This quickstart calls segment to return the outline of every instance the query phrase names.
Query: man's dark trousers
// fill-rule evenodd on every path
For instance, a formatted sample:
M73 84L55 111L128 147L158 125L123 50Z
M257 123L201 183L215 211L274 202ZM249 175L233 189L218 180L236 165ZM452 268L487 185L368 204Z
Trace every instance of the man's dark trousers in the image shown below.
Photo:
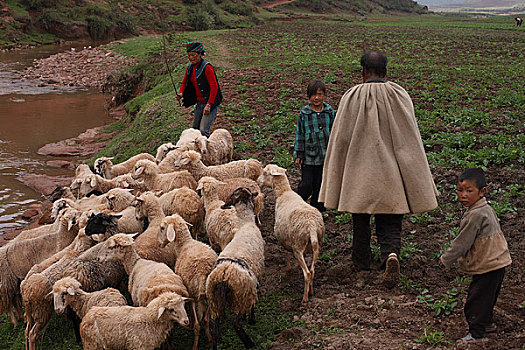
M381 252L381 267L384 268L387 259L390 253L396 253L399 257L401 245L402 214L374 214L375 218L376 233ZM369 270L372 258L370 245L371 235L371 225L370 227L371 214L360 214L352 213L353 229L353 250L352 259L358 270Z

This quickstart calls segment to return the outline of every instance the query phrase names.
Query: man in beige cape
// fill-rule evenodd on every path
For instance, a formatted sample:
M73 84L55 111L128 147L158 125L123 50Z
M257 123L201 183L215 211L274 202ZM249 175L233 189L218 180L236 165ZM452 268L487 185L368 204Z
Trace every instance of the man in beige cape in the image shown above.
M425 212L437 207L436 192L415 117L412 101L407 92L397 84L385 81L387 57L379 52L372 51L364 54L361 59L363 83L354 87L346 92L341 99L337 112L327 150L319 199L327 207L352 213L353 229L353 250L352 259L357 270L369 270L371 261L370 238L371 233L370 224L371 214L375 216L377 238L381 249L381 267L385 268L383 283L389 287L395 286L399 280L399 256L401 245L401 226L403 214Z

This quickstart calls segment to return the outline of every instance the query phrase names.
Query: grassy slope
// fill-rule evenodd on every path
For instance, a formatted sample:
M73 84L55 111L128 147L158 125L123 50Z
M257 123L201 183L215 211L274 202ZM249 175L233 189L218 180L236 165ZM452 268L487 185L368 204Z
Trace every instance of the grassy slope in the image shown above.
M119 37L127 37L142 32L179 30L188 28L184 23L198 30L217 28L235 28L251 26L265 19L282 17L282 7L276 8L270 12L261 7L265 5L259 1L243 0L225 0L217 4L212 0L201 0L189 5L182 1L158 0L145 2L141 0L104 1L98 0L86 2L73 2L66 0L0 0L0 8L7 9L0 14L0 48L15 45L51 43L63 39L84 39L88 36L95 40L113 39ZM360 1L334 0L328 1L329 5L320 9L315 5L321 1L297 1L297 5L291 4L285 6L288 15L295 13L306 15L314 13L366 14L402 11L407 12L421 12L421 7L410 0L366 0Z
M389 78L406 88L413 98L417 117L431 167L439 180L437 184L444 197L440 208L430 213L412 216L410 222L423 225L457 220L453 185L443 179L466 166L485 166L495 186L491 191L494 206L504 221L505 214L523 207L524 182L523 171L525 138L523 131L525 92L522 82L525 77L523 30L509 26L509 18L483 20L449 19L433 16L420 17L390 17L354 23L326 22L276 23L243 30L175 34L169 37L170 56L176 81L180 81L186 62L183 50L184 43L189 40L201 40L207 43L210 59L218 69L220 81L227 93L219 118L234 132L236 156L256 155L266 162L273 161L283 166L290 166L296 113L304 103L304 85L315 76L324 79L328 86L328 102L337 108L337 101L346 89L359 82L359 56L366 49L374 48L384 50L389 57ZM182 129L187 127L187 117L174 100L170 80L164 73L160 57L160 42L158 38L142 38L129 40L112 48L145 61L132 71L141 71L145 79L141 87L148 92L128 102L125 109L131 114L111 128L122 130L103 153L122 160L138 152L153 152L160 143L175 140ZM257 307L258 324L246 328L259 346L265 348L280 331L294 325L292 313L280 311L280 301L286 299L299 300L298 290L287 285L263 286L263 296ZM55 316L44 335L41 349L77 349L71 329L62 318ZM4 314L0 319L0 344L9 349L23 349L23 327L19 326L14 333ZM239 349L240 345L231 327L226 327L221 344L223 349ZM190 348L192 341L192 332L179 329L174 336L181 348ZM404 250L405 255L418 254L416 242L408 242ZM450 236L434 244L434 250L423 254L437 255L442 244L449 242ZM414 293L412 280L405 279L406 293ZM322 257L322 261L330 262L335 251L326 251ZM335 221L343 224L348 218L342 215ZM206 348L204 339L200 348ZM429 311L429 323L433 321Z

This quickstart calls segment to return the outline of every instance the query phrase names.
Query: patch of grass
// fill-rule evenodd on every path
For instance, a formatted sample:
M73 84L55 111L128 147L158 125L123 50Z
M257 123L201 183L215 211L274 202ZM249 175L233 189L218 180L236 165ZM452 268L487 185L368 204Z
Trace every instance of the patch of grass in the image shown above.
M420 343L425 343L431 346L431 347L435 347L439 345L447 345L452 343L452 341L448 340L444 337L444 332L440 331L430 331L433 325L428 325L430 326L425 327L423 336L420 338L414 340L415 342Z

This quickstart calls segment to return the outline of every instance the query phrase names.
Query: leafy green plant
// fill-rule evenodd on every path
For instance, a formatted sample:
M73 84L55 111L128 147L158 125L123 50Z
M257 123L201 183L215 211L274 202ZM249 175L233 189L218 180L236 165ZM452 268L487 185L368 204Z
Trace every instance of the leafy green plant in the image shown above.
M410 216L409 221L415 224L425 224L431 222L434 218L427 212L419 214L414 214Z
M290 154L285 146L279 146L276 150L272 162L281 167L286 168L290 166L293 162L293 156Z
M428 344L432 347L434 347L441 344L449 344L453 343L449 340L445 339L444 334L444 332L440 331L435 331L431 332L430 330L433 325L428 325L430 326L425 327L423 336L421 338L415 339L415 342L420 343L424 343Z
M445 315L447 316L451 314L453 310L457 305L459 300L458 292L456 288L452 288L454 289L449 290L442 294L443 298L435 300L432 304L429 305L435 312L437 316L441 315Z
M352 217L351 213L345 212L347 213L343 213L336 215L335 219L335 223L338 225L342 225L347 224L349 223Z

